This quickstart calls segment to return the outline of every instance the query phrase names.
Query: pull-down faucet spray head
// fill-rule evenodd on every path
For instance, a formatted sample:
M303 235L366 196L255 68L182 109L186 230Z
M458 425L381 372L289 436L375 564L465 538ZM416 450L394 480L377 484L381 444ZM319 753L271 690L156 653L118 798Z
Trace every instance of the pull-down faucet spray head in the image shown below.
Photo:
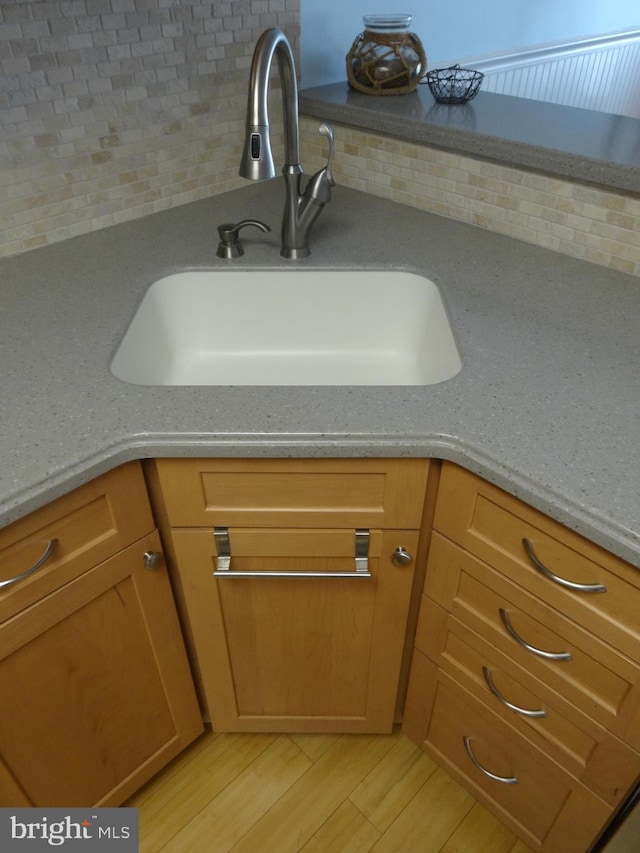
M285 142L285 167L296 167L294 171L301 171L299 160L298 95L294 58L289 41L280 29L268 29L260 37L255 48L250 77L246 125L246 138L240 166L240 175L251 180L263 180L273 178L277 175L272 153L268 105L269 78L274 56L277 60L282 87Z

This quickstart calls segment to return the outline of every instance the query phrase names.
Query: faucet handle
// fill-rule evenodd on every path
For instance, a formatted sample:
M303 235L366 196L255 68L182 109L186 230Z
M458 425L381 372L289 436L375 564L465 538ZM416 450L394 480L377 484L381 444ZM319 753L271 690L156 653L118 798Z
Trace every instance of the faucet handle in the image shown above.
M225 223L218 226L218 232L220 237L220 241L217 251L217 257L228 259L239 257L244 254L244 249L239 238L239 231L246 226L253 226L257 227L264 232L271 232L270 227L261 221L248 219L236 224L230 223Z
M335 138L333 128L327 122L322 122L319 127L319 133L328 139L329 147L328 159L325 173L329 186L335 186L335 181L332 172L332 164L335 146Z
M335 186L335 181L332 172L332 164L335 142L333 130L329 124L323 122L319 128L319 133L327 138L329 142L329 151L327 164L314 174L308 181L304 194L305 199L317 205L323 206L331 200L331 187Z

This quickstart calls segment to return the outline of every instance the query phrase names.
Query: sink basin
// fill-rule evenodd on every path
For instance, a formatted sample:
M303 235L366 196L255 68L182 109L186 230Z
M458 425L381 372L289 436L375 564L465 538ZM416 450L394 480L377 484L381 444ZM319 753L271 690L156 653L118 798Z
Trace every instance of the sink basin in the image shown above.
M461 370L461 360L437 286L431 280L408 272L348 270L295 270L267 271L243 270L182 272L157 280L147 291L112 361L111 371L119 380L140 385L429 385L450 379Z

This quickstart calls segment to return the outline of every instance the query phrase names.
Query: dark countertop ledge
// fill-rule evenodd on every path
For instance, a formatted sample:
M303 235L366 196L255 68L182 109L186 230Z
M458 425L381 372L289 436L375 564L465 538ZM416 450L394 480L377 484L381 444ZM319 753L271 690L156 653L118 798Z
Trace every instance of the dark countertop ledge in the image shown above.
M627 194L640 195L640 123L637 119L481 91L473 101L463 106L437 105L427 86L421 85L411 94L399 96L381 96L360 94L343 82L301 90L300 107L304 114L399 138L497 162L509 166L542 172L558 178L584 182Z

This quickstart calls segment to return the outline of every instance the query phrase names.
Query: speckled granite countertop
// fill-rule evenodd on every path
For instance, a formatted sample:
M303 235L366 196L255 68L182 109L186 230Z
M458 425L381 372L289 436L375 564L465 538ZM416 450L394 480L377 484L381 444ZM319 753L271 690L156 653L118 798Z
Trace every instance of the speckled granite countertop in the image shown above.
M422 85L408 95L397 97L382 97L358 93L345 82L302 90L300 97L301 110L308 115L398 137L403 139L496 161L507 165L540 171L562 178L586 182L629 193L640 194L640 120L516 97L483 92L466 105L452 107L436 103L427 86Z
M157 278L182 269L291 266L277 256L282 190L279 181L257 185L0 261L0 524L6 524L126 460L158 456L426 456L456 460L640 567L640 284L639 280L494 234L338 187L332 204L317 224L307 267L406 269L428 275L440 285L462 353L463 370L451 381L429 387L144 387L125 384L110 375L109 363L147 287ZM275 233L246 232L244 258L231 262L216 259L216 224L252 216L268 221Z

